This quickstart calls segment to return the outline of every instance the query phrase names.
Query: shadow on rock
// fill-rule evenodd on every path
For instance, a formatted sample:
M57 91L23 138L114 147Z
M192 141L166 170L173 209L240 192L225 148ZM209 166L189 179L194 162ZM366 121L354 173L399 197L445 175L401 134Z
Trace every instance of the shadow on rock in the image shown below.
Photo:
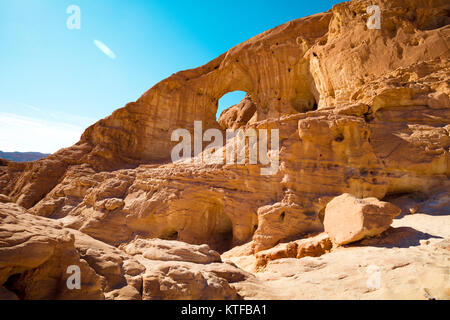
M347 247L371 246L375 247L396 248L406 248L414 246L419 246L421 240L438 239L443 239L442 237L436 236L426 233L422 232L410 227L406 227L392 228L392 227L378 236L371 238L365 239L351 245Z

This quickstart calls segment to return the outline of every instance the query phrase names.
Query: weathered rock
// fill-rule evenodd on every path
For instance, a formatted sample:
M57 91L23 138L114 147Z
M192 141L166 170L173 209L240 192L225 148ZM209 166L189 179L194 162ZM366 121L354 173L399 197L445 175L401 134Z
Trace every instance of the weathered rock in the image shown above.
M1 194L0 195L0 203L8 203L13 201L8 197L8 196Z
M8 164L9 162L10 164L10 160L5 159L1 158L0 159L0 167L3 166L7 166Z
M239 299L239 296L230 284L245 280L252 276L232 265L221 262L220 255L205 245L195 246L180 242L155 239L151 240L137 239L123 246L121 250L94 239L76 230L65 229L59 223L46 218L38 217L29 214L22 208L14 204L0 204L0 285L0 298L13 299L16 295L21 299L136 299ZM69 290L66 284L68 277L67 271L69 266L79 266L81 274L81 289Z
M145 237L178 240L194 244L207 244L221 252L254 239L264 250L286 238L298 236L302 230L301 222L305 215L322 217L326 204L334 197L348 192L360 198L373 197L381 199L390 194L421 192L430 195L437 186L441 192L450 191L449 123L450 119L449 96L448 5L445 0L422 2L397 0L380 3L384 27L380 30L367 30L369 1L346 2L335 6L328 12L292 21L244 42L202 67L177 73L153 87L140 98L87 129L79 143L41 160L25 164L10 163L0 169L0 192L37 215L63 220L64 226L77 229L112 246L131 241L137 233ZM252 129L280 129L279 169L274 176L261 176L261 165L207 165L201 162L170 164L170 152L176 142L171 141L171 131L181 128L193 131L194 120L202 120L203 130L220 127L216 120L217 102L223 95L234 90L244 90L249 94L241 104L224 113L221 122L224 128L245 126ZM278 214L277 204L290 197L286 204L299 224L278 233L287 225L279 224L272 231L267 227L265 209Z
M155 239L136 239L123 246L120 248L129 254L134 255L138 254L149 260L172 261L179 261L190 262L200 264L206 264L218 262L221 262L220 254L212 250L206 245L190 245L184 242Z
M197 246L175 241L167 241L156 239L137 239L121 248L126 252L132 255L146 267L146 271L143 277L143 299L160 300L198 300L207 299L212 300L221 299L240 299L235 289L229 284L245 280L253 276L232 265L225 263L221 263L220 255L210 249L207 245Z
M156 300L225 300L230 300L241 299L236 291L224 278L216 276L214 273L206 270L201 265L182 262L153 262L146 264L147 272L143 277L143 299Z
M257 109L251 98L248 94L240 103L227 109L222 112L218 121L220 125L223 129L237 129L242 127L246 125L252 118L254 116Z
M424 289L428 290L428 295L440 300L448 300L450 296L450 276L449 272L450 262L449 230L450 215L437 213L408 215L394 219L393 227L379 236L352 245L335 248L330 252L319 257L283 258L269 261L263 270L259 270L257 277L235 284L239 294L246 299L309 299L368 300L385 299L402 300L406 299L421 300L428 299ZM245 265L237 261L240 268Z
M307 256L318 257L324 254L332 249L332 241L326 233L322 233L322 234L309 238L299 240L287 243L280 244L270 249L259 252L256 255L256 269L262 269L271 261L286 258L295 258L300 259Z
M362 0L342 3L327 12L292 21L261 34L235 47L202 67L177 73L148 90L142 97L88 128L79 142L44 159L29 163L0 162L0 192L34 215L54 219L63 231L46 232L48 227L42 226L45 245L37 244L36 255L30 248L31 265L20 266L20 246L11 250L11 261L28 273L29 289L14 289L23 296L38 297L33 286L43 280L33 273L37 270L60 276L63 271L54 261L81 261L92 277L91 294L109 298L136 298L144 282L142 274L153 274L144 262L136 262L126 253L115 253L114 246L127 245L136 237L175 240L197 245L208 244L212 249L224 252L235 246L251 243L245 248L253 252L269 248L281 241L291 241L320 230L327 203L345 192L360 198L374 197L380 199L398 194L422 194L415 217L424 208L433 212L448 207L448 197L441 196L450 193L450 121L449 74L450 66L448 0L417 1L399 0L379 2L382 15L382 29L373 31L367 28L367 9L374 1ZM219 128L278 129L280 141L278 171L272 176L261 176L262 164L207 164L201 161L206 153L198 155L195 162L171 163L170 154L175 142L170 140L173 130L183 128L192 133L195 120L202 121L203 129ZM186 255L151 246L141 252L149 252L149 256L178 261L147 260L141 253L136 256L156 268L155 274L144 288L159 287L161 283L175 283L179 273L183 289L194 292L188 297L204 297L198 288L209 282L213 286L223 281L204 269L215 264L195 264L192 270L181 261ZM217 102L225 94L237 90L245 91L249 94L242 103L224 112L219 124L216 120ZM167 290L164 285L154 293L145 288L145 298L181 297L176 288ZM237 297L225 284L209 292L213 297ZM76 245L87 235L98 241L89 252L89 245ZM10 283L24 284L23 280L12 277L5 288L11 288ZM195 262L210 255L196 250ZM37 264L41 249L47 265ZM163 274L172 263L174 277ZM195 284L187 280L194 272L199 281ZM231 140L221 151L228 150L235 141ZM377 224L386 225L383 214ZM5 271L8 279L15 275ZM54 253L44 253L51 247Z
M111 198L113 199L110 199L104 200L103 204L106 210L111 211L113 211L120 208L124 206L124 201L121 199Z
M361 239L378 235L389 228L392 223L394 217L400 214L401 209L390 203L380 201L374 198L359 199L349 194L343 194L329 202L325 211L324 226L326 231L335 244L342 245L361 240Z
M258 209L258 227L253 238L253 243L254 251L257 252L273 247L281 241L286 241L300 238L306 234L324 230L323 226L319 219L318 214L313 211L309 212L296 203L282 202L270 206L266 206Z
M1 221L0 228L0 283L8 290L13 292L22 299L103 299L102 284L102 279L89 265L86 261L82 259L75 247L75 237L68 230L64 230L58 223L47 219L33 216L26 213L19 206L12 204L0 204L0 217ZM74 265L79 266L81 275L81 290L69 290L66 284L68 277L67 268Z
M59 223L46 218L37 217L29 214L23 209L14 204L5 204L0 206L0 215L1 219L0 232L1 243L0 252L0 283L16 293L22 299L87 299L124 298L120 295L122 291L130 298L129 293L132 286L138 294L142 284L141 274L145 269L139 262L120 250L90 237L76 230L65 229ZM82 282L80 290L68 290L66 281L70 275L67 271L69 266L76 266L80 268ZM120 291L119 294L111 294L112 291Z

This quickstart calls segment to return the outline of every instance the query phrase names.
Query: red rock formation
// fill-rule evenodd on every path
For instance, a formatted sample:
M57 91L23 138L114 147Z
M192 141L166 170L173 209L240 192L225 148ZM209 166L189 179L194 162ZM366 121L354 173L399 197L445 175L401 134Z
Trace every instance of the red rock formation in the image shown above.
M121 250L94 239L78 231L61 227L61 223L45 218L32 216L15 204L0 204L0 284L0 299L12 298L31 299L178 299L238 299L239 295L229 284L247 279L250 275L229 264L223 263L218 253L213 251L206 245L198 247L175 241L149 241L137 239L129 243ZM70 275L68 271L70 266L78 266L80 273L80 288L76 290L68 288L67 283ZM175 282L176 286L166 285Z
M337 5L329 12L295 20L252 38L202 67L178 73L161 82L147 92L135 103L131 103L87 129L77 146L62 150L46 159L27 164L10 164L0 172L0 190L21 205L40 215L56 218L66 217L69 225L110 243L127 241L136 233L160 237L178 234L179 239L200 244L215 234L225 237L231 232L234 244L248 240L256 229L258 208L282 200L287 193L294 193L303 211L319 213L333 196L348 192L357 196L383 198L386 194L421 190L425 192L435 185L448 186L449 108L447 22L446 1L410 2L404 0L380 4L384 20L382 30L367 30L366 0ZM180 128L192 129L194 120L203 120L203 128L218 128L215 118L218 98L234 89L248 92L257 107L254 128L280 128L281 150L281 169L276 176L260 177L257 169L250 166L192 166L154 165L130 169L140 164L167 161L174 142L169 138L173 129ZM206 222L203 216L211 211L213 221ZM178 215L200 222L190 224ZM113 208L104 202L115 197ZM246 200L243 208L241 198Z
M177 73L153 87L140 98L88 128L75 146L61 150L45 159L26 164L0 163L0 192L35 215L50 218L110 245L128 243L136 237L178 240L197 245L206 243L221 251L252 240L255 251L269 248L280 241L289 241L308 232L320 231L325 208L330 200L345 192L360 198L375 197L379 199L401 193L420 192L431 198L436 190L445 195L450 189L449 177L450 117L449 79L450 69L448 0L413 1L409 0L375 1L359 0L336 5L328 12L292 21L261 34L235 47L202 67ZM172 130L181 128L193 131L194 121L202 121L203 129L247 127L257 129L280 129L280 164L278 172L271 176L261 176L260 165L170 163L170 153L176 142L171 141ZM224 94L237 90L246 91L254 104L246 108L246 102L225 112L220 125L216 120L217 102ZM382 14L382 29L367 29L367 6L379 4Z

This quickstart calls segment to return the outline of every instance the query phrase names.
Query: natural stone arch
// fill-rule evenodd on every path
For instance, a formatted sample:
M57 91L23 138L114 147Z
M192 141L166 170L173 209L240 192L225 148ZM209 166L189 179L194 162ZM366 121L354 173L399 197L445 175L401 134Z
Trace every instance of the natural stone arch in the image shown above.
M249 93L257 107L257 121L276 119L286 114L293 114L314 108L314 99L310 89L304 85L310 75L304 67L308 63L306 54L316 40L324 36L328 30L331 12L293 21L268 31L233 48L205 65L198 68L177 73L159 83L149 90L137 101L115 112L109 117L100 121L85 132L80 142L95 146L93 154L109 160L116 159L118 163L130 163L135 164L170 161L170 150L177 144L170 141L171 132L179 127L193 132L194 121L202 121L204 128L219 128L216 118L218 100L226 93L239 90Z
M221 97L218 101L218 110L216 118L219 119L220 115L226 110L235 106L242 102L242 101L248 94L247 92L239 90L227 93Z
M219 124L223 130L228 129L235 130L255 121L256 121L257 117L257 106L254 102L248 92L241 101L234 105L222 111L218 120Z

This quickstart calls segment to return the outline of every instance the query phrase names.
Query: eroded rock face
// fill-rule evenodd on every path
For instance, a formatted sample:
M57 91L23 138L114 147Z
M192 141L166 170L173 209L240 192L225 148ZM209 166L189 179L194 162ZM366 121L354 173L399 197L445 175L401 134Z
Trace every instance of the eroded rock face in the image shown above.
M218 121L220 125L223 129L237 129L242 127L246 125L254 116L256 112L257 108L249 95L247 95L240 103L227 109L222 112Z
M64 230L59 223L27 214L15 204L5 204L0 207L1 224L0 273L0 282L7 289L13 292L21 299L74 299L84 297L88 299L104 299L101 276L96 273L85 260L81 259L79 252L75 249L75 237L68 230ZM83 275L80 290L74 291L69 290L65 282L67 268L72 265L77 265Z
M132 255L141 255L145 258L150 260L169 261L179 261L190 262L200 264L205 264L221 262L220 254L212 250L206 245L197 246L177 241L172 241L156 239L136 239L131 242L121 247L124 251Z
M300 259L306 257L318 257L326 253L332 249L332 242L329 236L325 232L310 238L298 240L291 242L280 244L270 249L259 252L256 255L256 268L259 269L263 268L271 261L287 258L293 258Z
M252 276L232 265L223 263L218 253L211 250L207 245L195 246L175 241L151 240L136 239L118 249L88 236L79 231L65 228L59 223L50 219L30 215L22 208L14 204L0 204L0 291L0 298L5 299L126 299L239 299L237 292L230 284L242 281ZM71 290L67 285L67 281L72 271L68 274L70 266L77 266L80 271L80 288Z
M0 169L0 192L37 215L62 220L65 226L77 229L113 246L131 240L137 235L184 241L193 244L207 244L221 252L255 238L264 250L278 241L314 229L315 220L309 228L299 222L301 214L322 218L326 204L334 197L347 192L360 198L373 197L381 199L390 194L420 192L429 194L435 186L449 191L449 99L448 4L443 0L417 3L405 0L379 3L383 16L383 29L369 31L366 26L368 1L356 1L336 5L331 11L292 21L252 38L202 67L177 73L153 87L139 99L88 128L77 145L60 151L46 159L26 164L8 163ZM202 122L203 129L221 128L215 119L219 97L234 90L246 91L248 95L241 104L223 113L222 128L239 128L280 129L280 168L273 176L260 176L261 165L213 165L185 163L170 164L170 151L176 143L171 141L172 130L182 128L192 132L195 119ZM266 210L275 212L278 203L289 197L288 206L299 223L286 228L281 224L273 230L265 231Z
M357 241L367 237L372 237L378 235L389 228L392 223L393 219L401 213L401 209L391 203L380 201L374 198L359 199L349 194L344 194L330 201L326 208L325 213L324 224L325 230L335 244L342 245Z
M0 162L0 202L11 201L28 209L31 214L53 220L65 230L71 228L110 247L135 246L140 260L162 251L160 244L139 244L134 238L176 240L195 245L207 244L221 253L248 242L251 253L269 249L279 242L295 241L309 233L322 231L326 205L335 197L348 192L358 198L374 197L380 200L400 194L422 194L422 202L442 207L435 194L450 194L450 97L449 77L450 71L448 0L419 1L397 0L376 3L382 11L382 29L367 30L367 7L373 5L373 1L361 0L341 3L328 12L292 21L261 34L235 47L202 67L177 73L148 90L142 97L88 128L78 143L41 160L29 163ZM209 164L198 162L171 163L170 154L175 142L170 140L173 130L181 128L193 132L194 121L202 121L203 130L235 128L279 130L279 167L275 174L263 177L260 164ZM218 124L216 117L218 100L225 94L237 90L245 91L249 94L240 104L224 112ZM217 283L197 262L210 255L200 250L196 262L180 260L190 258L180 251L163 253L180 264L195 263L200 283ZM93 295L100 293L107 298L136 297L137 283L122 281L120 288L92 290ZM176 281L163 275L170 261L151 260L157 276L147 283L155 288L160 281ZM83 258L77 245L57 233L54 248L71 248L74 260ZM148 298L181 297L175 291L162 289L158 294L145 293ZM110 274L113 267L87 265L99 275ZM189 267L178 265L174 277L188 278ZM195 292L189 297L199 297L200 293L191 283L182 290ZM210 295L236 297L228 288ZM113 283L127 272L115 268ZM233 139L221 150L230 149Z
M225 299L230 300L241 299L236 291L230 284L244 280L253 275L239 269L231 264L223 263L218 253L210 249L207 245L195 246L176 241L168 241L157 239L137 239L121 247L126 253L133 256L145 266L146 270L143 276L143 289L142 298L152 300L221 300Z
M0 194L0 203L7 203L12 202L10 198L8 196Z
M318 214L313 211L307 212L300 206L294 202L283 201L270 206L265 206L258 209L258 227L253 238L253 243L254 251L257 252L273 247L281 241L283 241L301 238L301 236L323 230L322 222L319 219Z

